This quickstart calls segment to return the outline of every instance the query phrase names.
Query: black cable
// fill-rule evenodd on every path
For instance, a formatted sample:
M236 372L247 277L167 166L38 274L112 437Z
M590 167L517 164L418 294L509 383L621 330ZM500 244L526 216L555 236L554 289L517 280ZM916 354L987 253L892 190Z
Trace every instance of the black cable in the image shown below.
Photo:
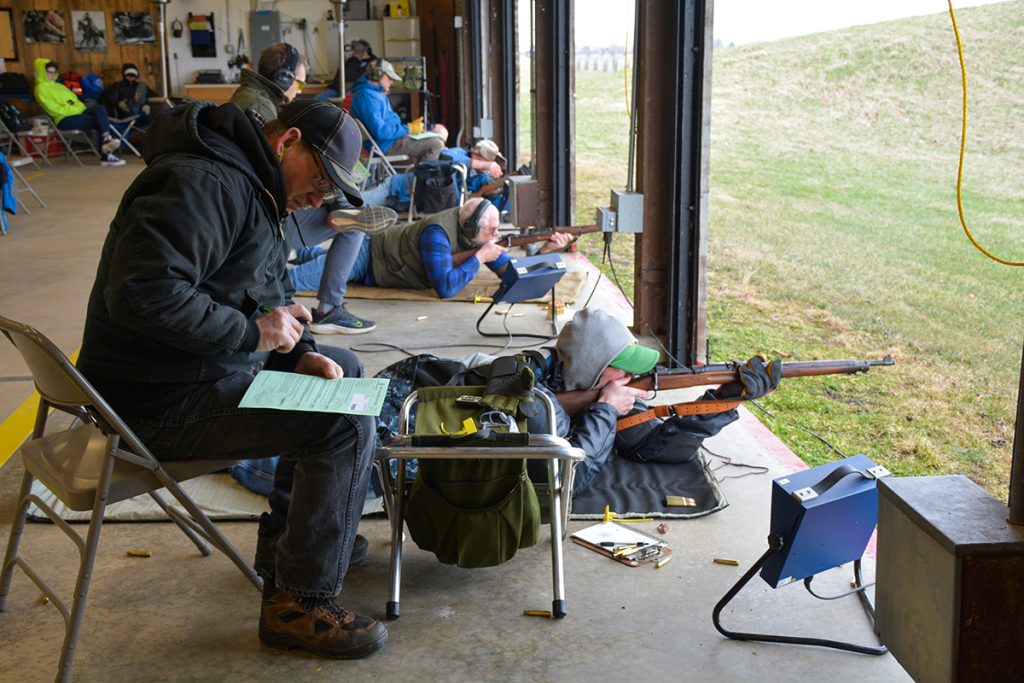
M752 400L745 403L749 405L752 405L762 412L771 419L778 420L795 428L819 440L842 458L848 457L843 452L822 436L794 422L780 418L767 410L756 401Z
M760 471L753 471L738 475L724 476L720 478L716 476L716 482L721 482L730 479L735 479L742 478L746 476L766 474L771 470L767 467L744 463L737 463L733 462L732 458L716 452L710 449L704 444L700 447L710 455L723 461L723 464L715 468L709 468L709 471L713 474L726 467L731 466L741 468L747 468Z

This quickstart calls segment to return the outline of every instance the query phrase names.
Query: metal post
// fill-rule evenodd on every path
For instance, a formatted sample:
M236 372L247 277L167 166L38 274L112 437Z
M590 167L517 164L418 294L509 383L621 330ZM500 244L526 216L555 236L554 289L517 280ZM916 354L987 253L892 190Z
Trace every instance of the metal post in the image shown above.
M340 92L339 94L343 96L345 93L345 78L344 74L345 52L343 5L343 0L330 0L330 4L333 6L335 18L338 26L338 53L339 57L338 68Z
M1024 525L1024 349L1022 349L1022 359L1018 395L1016 418L1009 487L1009 521L1014 524Z
M166 32L166 6L171 0L150 0L156 5L158 14L157 29L159 39L161 63L160 67L161 71L162 98L165 102L169 102L169 60L167 55Z

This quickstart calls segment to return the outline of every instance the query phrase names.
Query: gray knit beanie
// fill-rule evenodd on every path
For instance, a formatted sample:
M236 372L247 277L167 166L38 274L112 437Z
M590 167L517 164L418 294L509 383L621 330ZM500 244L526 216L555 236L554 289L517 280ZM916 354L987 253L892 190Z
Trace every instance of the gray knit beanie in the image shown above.
M574 318L563 327L556 341L556 348L563 363L563 379L566 391L591 389L595 387L603 372L622 350L637 340L621 322L604 312L596 309L585 309L576 313Z

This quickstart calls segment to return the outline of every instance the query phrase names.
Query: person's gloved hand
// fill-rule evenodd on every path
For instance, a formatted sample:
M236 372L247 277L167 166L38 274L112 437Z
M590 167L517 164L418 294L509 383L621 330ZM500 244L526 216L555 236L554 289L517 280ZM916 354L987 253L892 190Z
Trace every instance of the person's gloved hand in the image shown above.
M145 104L141 106L141 111L143 115L149 115L151 111L151 108L149 104Z
M740 364L737 369L739 377L738 381L728 383L721 386L716 392L719 399L725 399L742 398L746 400L753 400L761 397L778 387L782 374L782 360L776 359L766 364L766 357L760 354L751 357L745 364Z
M122 100L117 103L117 108L125 112L126 113L130 113L129 104L127 100Z
M412 135L422 134L424 131L424 121L423 117L419 117L413 121L409 122L408 126L409 134Z
M514 416L533 417L539 414L539 408L532 392L536 377L530 368L513 357L505 357L496 359L492 365L491 376L485 386L484 394L479 405Z

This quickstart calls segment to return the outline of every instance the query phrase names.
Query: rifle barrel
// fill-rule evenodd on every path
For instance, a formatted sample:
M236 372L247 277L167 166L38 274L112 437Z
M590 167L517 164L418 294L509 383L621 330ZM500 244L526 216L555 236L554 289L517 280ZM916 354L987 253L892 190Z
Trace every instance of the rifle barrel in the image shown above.
M533 242L544 241L548 239L554 232L567 232L574 235L579 235L601 231L600 226L594 225L588 225L586 226L556 226L549 229L537 230L518 235L507 235L497 240L497 244L504 247L519 246Z
M715 363L707 365L676 370L661 370L638 378L629 383L630 387L646 390L654 389L656 376L658 389L671 389L727 383L738 380L738 373L734 363ZM828 375L833 374L853 374L867 372L873 367L892 366L896 363L890 355L878 360L831 360L782 362L782 378Z

